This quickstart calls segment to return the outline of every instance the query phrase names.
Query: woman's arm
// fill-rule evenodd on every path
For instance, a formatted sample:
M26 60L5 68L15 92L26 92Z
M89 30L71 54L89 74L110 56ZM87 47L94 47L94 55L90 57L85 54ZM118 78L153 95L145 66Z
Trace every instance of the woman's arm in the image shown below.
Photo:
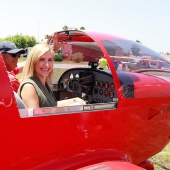
M51 38L52 39L50 39L46 42L49 44L50 44L52 40L53 42L53 49L56 53L57 49L58 51L60 47L61 49L62 43L63 42L58 42L58 36L57 32L54 32Z
M35 89L33 85L28 83L24 85L21 92L21 97L27 108L37 108L41 107L39 105L39 99ZM80 98L76 97L76 98L69 99L58 101L57 102L57 107L69 106L74 105L86 105L86 102Z
M28 83L24 85L21 92L21 97L27 108L37 108L41 107L39 105L39 99L37 94L33 85L29 83Z

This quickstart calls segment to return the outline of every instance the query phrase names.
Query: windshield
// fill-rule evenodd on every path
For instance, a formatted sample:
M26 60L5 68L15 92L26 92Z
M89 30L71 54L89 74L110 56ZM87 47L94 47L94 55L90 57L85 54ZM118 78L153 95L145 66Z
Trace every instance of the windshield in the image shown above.
M95 42L66 42L62 45L61 49L56 52L54 60L55 60L54 69L54 82L57 82L63 72L69 69L74 68L79 68L77 67L85 68L89 68L94 67L95 64L98 64L100 57L101 59L104 55L100 48L99 47ZM93 65L89 64L89 62L92 62ZM95 66L96 68L98 67L96 66Z
M124 40L120 39L122 40L105 40L101 41L102 44L105 48L115 64L117 61L117 71L129 71L143 69L166 69L170 68L170 64L168 64L168 58L165 57L148 48L141 44L133 41L128 40Z
M116 72L132 72L141 70L154 70L154 72L152 71L152 74L159 70L159 76L161 70L170 70L170 62L168 58L159 54L158 53L139 43L133 41L110 35L98 33L94 33L87 34L80 31L71 31L65 32L63 31L59 33L59 41L63 42L61 49L56 52L55 57L54 72L54 77L53 81L57 83L59 79L63 72L71 68L75 68L79 67L88 68L95 67L98 69L102 69L105 71L109 72L111 68L115 68ZM107 61L109 55L111 61Z

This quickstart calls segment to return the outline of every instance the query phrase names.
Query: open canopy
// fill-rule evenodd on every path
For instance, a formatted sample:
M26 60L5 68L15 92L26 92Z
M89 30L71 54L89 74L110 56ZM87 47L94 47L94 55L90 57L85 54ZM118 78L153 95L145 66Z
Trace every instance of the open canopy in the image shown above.
M58 32L59 41L65 42L62 49L62 55L68 55L68 58L65 60L72 60L73 55L78 52L83 53L83 57L82 61L86 62L91 61L96 61L98 62L100 58L105 57L108 61L108 68L112 68L113 64L117 71L128 71L144 69L170 69L170 64L169 59L165 57L139 43L116 36L100 33L89 32L85 32L74 30L69 30ZM109 60L112 61L113 62L109 62Z

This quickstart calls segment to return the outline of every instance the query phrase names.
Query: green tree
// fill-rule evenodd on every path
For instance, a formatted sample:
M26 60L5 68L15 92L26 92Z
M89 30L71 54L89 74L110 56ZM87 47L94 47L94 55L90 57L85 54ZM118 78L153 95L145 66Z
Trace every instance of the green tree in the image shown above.
M82 26L81 28L80 26L80 30L85 30L85 27Z
M66 25L65 25L61 28L66 31L67 29L68 31L68 26Z
M65 31L66 31L70 29L73 30L85 30L85 26L84 28L83 26L78 29L79 28L71 28L66 25L65 25L61 28Z
M32 47L36 45L37 44L36 40L34 36L27 36L29 35L25 36L27 44L27 47Z
M139 40L136 40L137 43L141 44L143 43Z
M21 48L32 47L36 44L37 44L35 37L26 35L27 36L23 36L22 34L17 34L13 36L8 36L2 39L3 38L0 38L0 42L5 41L11 41L15 43L18 48Z
M22 34L20 35L16 34L18 35L16 35L12 38L14 43L16 44L18 48L25 48L27 45L26 39Z
M45 39L47 39L51 36L47 34L46 36L45 34Z

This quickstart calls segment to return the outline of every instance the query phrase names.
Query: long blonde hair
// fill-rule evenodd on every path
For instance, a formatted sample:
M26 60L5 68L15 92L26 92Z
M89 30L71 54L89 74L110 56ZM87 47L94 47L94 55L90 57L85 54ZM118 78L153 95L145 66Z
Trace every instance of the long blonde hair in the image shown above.
M53 56L54 56L54 52L50 46L51 45L45 44L38 44L34 46L31 50L28 56L27 57L23 70L22 75L22 80L26 78L32 77L34 75L35 71L35 66L40 57L48 51L50 51ZM47 82L51 82L52 80L53 70L48 76L46 80Z

